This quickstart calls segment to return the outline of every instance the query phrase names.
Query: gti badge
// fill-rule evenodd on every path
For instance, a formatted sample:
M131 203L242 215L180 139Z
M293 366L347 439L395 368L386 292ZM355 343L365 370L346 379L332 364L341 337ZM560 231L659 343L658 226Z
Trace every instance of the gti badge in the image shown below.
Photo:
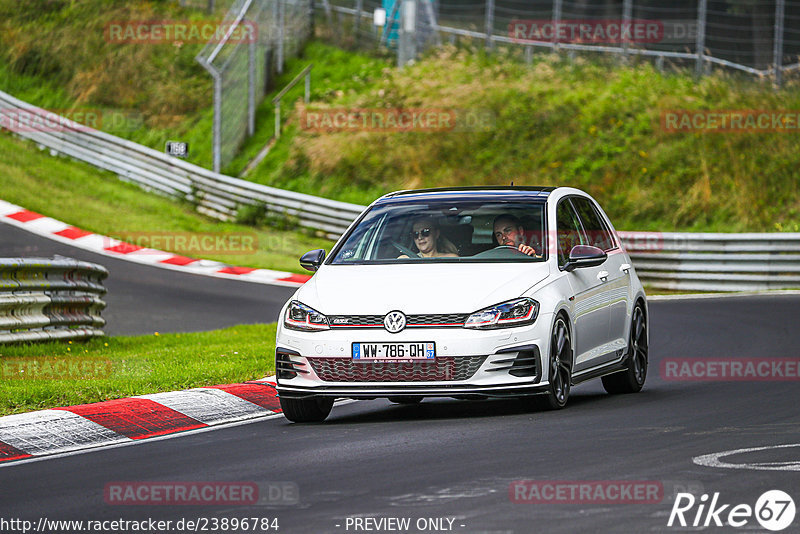
M385 316L384 321L384 325L386 330L391 333L397 333L401 331L405 328L406 324L406 316L402 312L398 311L391 311Z

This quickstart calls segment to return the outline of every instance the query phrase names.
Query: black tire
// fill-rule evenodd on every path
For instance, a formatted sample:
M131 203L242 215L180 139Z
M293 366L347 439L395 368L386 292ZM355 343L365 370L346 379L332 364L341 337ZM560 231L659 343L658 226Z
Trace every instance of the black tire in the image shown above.
M557 316L551 336L550 350L548 359L549 371L548 377L549 383L546 393L534 396L534 404L538 409L551 410L561 409L566 406L571 388L571 374L573 355L569 326L563 316Z
M635 393L641 390L645 382L647 374L648 358L647 325L646 316L642 305L638 302L634 308L632 316L628 348L626 359L628 368L624 371L602 377L603 388L610 394L622 394Z
M401 396L393 396L388 398L389 401L396 404L407 405L413 405L418 404L422 401L423 397Z
M299 399L279 397L279 399L284 416L289 420L296 423L321 422L325 420L330 413L332 408L334 399L330 398L319 398Z

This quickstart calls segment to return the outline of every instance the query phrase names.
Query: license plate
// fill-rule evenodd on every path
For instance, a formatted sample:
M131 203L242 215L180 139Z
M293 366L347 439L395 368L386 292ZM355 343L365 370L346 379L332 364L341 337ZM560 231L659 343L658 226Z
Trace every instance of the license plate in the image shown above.
M435 343L431 342L388 342L386 343L352 343L352 354L353 360L360 361L388 361L435 360Z

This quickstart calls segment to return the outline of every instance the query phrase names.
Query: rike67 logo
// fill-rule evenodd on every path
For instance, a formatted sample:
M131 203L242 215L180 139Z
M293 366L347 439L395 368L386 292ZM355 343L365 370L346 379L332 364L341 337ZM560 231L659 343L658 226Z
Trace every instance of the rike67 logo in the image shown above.
M719 502L720 492L715 492L709 503L709 494L704 494L698 499L690 493L679 493L674 502L667 526L694 527L725 526L754 528L751 523L754 518L761 527L771 531L781 531L787 528L794 520L796 511L793 499L786 493L780 490L771 490L762 494L756 501L753 507L748 504L740 504L733 506L729 504L723 504Z

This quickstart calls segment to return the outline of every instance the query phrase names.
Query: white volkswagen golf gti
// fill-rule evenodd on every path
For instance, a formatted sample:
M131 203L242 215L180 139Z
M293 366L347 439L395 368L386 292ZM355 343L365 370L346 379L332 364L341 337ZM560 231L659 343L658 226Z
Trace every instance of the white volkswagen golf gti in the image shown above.
M520 396L539 408L556 409L566 406L571 386L600 376L608 393L627 393L640 391L647 375L648 356L647 299L630 259L605 213L589 195L574 188L489 187L403 191L385 195L368 207L338 241L327 258L324 249L306 253L299 262L316 274L292 296L281 312L276 343L277 388L284 415L293 422L321 422L329 415L335 398L371 399L383 397L397 403L417 403L425 397L485 398Z

